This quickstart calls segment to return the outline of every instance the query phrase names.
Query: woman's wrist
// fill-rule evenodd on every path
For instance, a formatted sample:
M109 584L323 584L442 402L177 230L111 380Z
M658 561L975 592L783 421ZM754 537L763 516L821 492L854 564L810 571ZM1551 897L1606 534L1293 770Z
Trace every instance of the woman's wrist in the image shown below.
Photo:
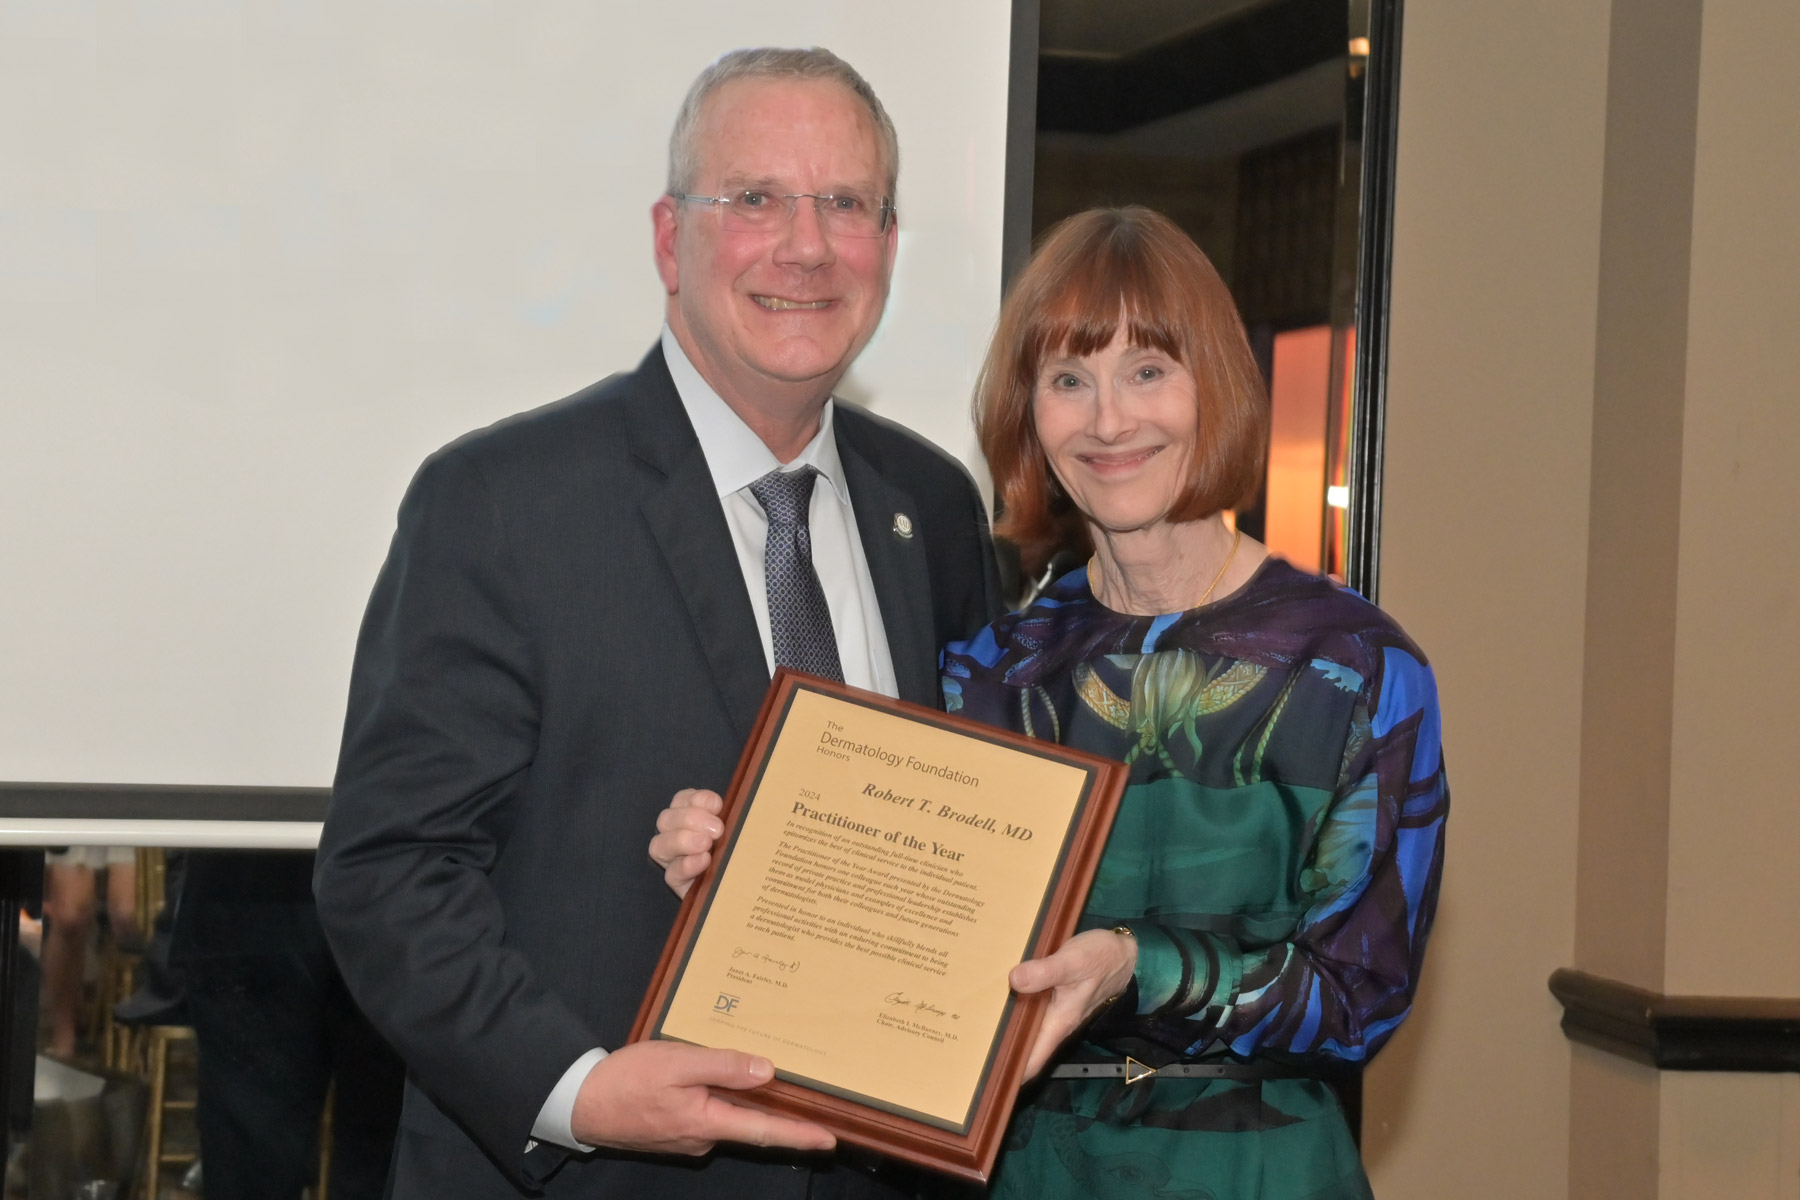
M1108 980L1108 1005L1117 1000L1134 979L1137 956L1137 937L1128 925L1121 924L1114 927L1112 931L1121 953L1121 961Z

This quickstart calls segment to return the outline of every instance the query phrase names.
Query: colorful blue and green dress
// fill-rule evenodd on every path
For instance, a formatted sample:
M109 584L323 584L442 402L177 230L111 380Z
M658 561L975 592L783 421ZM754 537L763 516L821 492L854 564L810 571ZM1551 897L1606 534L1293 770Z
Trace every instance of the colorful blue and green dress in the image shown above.
M1238 592L1203 608L1156 617L1119 615L1096 601L1083 570L1059 580L1032 606L945 650L942 682L948 711L1125 761L1130 780L1083 915L1083 928L1130 927L1139 945L1134 985L1063 1052L1068 1061L1230 1064L1237 1078L1045 1079L1022 1096L992 1188L995 1197L1160 1197L1169 1200L1294 1200L1371 1194L1337 1100L1321 1076L1367 1061L1410 1011L1441 875L1447 801L1435 683L1424 656L1388 616L1353 592L1271 557Z

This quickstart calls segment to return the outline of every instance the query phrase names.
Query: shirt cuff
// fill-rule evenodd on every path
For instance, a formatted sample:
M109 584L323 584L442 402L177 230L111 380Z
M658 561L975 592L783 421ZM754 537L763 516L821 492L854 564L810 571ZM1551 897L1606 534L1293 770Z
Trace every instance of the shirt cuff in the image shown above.
M596 1148L576 1141L572 1131L572 1122L575 1103L581 1087L590 1071L607 1056L607 1050L595 1048L578 1058L562 1076L541 1108L532 1128L533 1141L525 1147L528 1154L538 1140L576 1151L587 1152Z

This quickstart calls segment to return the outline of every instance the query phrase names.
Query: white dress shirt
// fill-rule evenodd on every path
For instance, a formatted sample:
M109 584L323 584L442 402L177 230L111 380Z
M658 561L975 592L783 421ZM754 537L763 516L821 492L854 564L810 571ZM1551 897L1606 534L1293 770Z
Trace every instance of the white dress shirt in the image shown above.
M809 523L814 566L826 598L846 683L892 697L898 694L892 659L833 430L834 402L826 400L817 434L794 460L784 465L702 377L666 324L660 337L665 360L711 473L732 539L771 675L775 664L768 609L764 557L769 521L748 487L769 472L811 466L819 472L810 502ZM587 1075L606 1055L605 1049L594 1048L575 1061L558 1082L534 1122L532 1137L578 1151L593 1149L576 1141L572 1131L573 1104Z

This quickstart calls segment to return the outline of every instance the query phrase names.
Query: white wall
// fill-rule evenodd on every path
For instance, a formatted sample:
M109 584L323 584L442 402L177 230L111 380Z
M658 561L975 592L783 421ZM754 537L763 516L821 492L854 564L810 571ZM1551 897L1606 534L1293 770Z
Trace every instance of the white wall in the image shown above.
M661 189L668 124L689 80L718 52L749 44L826 44L860 67L889 106L902 135L901 248L890 312L844 389L976 463L966 404L998 303L1009 5L920 0L905 11L807 0L755 4L479 3L471 0L11 0L0 4L0 780L321 785L330 779L355 628L409 475L426 453L468 429L549 401L635 363L656 337L662 301L650 258L648 208Z

